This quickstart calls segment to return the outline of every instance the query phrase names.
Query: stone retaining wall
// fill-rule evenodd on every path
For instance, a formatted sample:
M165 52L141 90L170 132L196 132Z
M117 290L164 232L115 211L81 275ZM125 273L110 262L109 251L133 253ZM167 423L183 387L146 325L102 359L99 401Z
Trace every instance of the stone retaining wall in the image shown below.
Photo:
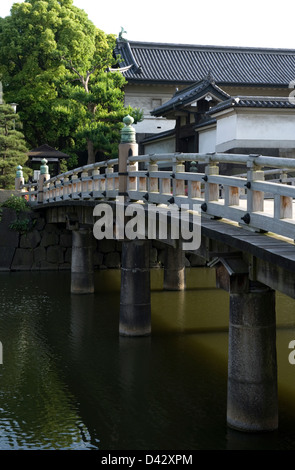
M31 220L32 230L25 234L22 234L10 228L10 225L16 220L17 216L14 210L6 208L2 208L0 227L0 271L20 271L43 270L70 270L71 264L72 233L62 224L48 224L42 215L38 212L30 212L24 216ZM105 240L98 241L94 239L95 248L94 257L94 264L96 269L120 268L121 262L121 243L115 240ZM162 267L164 263L165 249L165 245L154 240L151 245L150 258L150 263L151 267ZM199 266L204 264L202 259L193 254L186 254L186 266Z
M18 196L20 196L22 191L18 190L0 190L0 204L4 202L8 199L13 195Z

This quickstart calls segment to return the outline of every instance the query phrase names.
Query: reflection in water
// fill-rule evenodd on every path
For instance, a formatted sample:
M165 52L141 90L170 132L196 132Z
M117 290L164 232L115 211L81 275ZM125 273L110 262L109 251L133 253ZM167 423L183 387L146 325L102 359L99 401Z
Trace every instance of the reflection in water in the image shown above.
M96 273L97 294L80 296L70 294L70 273L0 273L0 340L3 344L3 363L0 367L0 449L80 449L122 450L267 449L293 449L295 444L294 432L295 412L293 401L295 386L295 367L288 363L288 344L295 336L294 301L277 294L278 327L277 331L280 409L280 429L275 433L256 435L244 434L228 429L226 423L228 294L215 288L214 271L202 268L187 270L187 290L183 292L162 292L163 271L157 270L152 271L152 336L144 338L119 337L119 297L120 275L119 271L103 271Z

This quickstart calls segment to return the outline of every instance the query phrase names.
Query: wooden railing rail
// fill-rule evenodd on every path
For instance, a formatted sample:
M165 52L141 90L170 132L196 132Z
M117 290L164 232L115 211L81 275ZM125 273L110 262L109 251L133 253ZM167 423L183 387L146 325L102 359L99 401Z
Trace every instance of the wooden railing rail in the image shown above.
M151 204L171 204L184 205L193 211L198 205L204 216L227 219L256 230L272 232L295 240L295 223L293 205L295 195L294 178L289 176L295 169L295 158L288 158L256 155L228 154L173 153L171 154L153 154L128 157L127 165L127 189L128 199L132 202L140 201ZM119 191L118 159L112 159L77 168L44 181L42 198L38 197L38 183L22 185L24 196L33 204L41 201L45 204L71 200L102 200L117 199ZM220 163L244 165L246 171L238 175L219 175L219 167ZM199 173L197 169L199 164L205 164L205 170ZM190 161L190 171L184 170ZM141 163L145 169L136 170ZM277 174L277 178L265 179Z

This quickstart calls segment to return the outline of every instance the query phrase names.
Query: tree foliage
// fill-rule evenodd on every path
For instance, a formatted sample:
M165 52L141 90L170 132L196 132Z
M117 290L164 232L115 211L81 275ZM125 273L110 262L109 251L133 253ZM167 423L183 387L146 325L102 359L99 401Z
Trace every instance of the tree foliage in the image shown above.
M26 152L28 151L23 134L18 128L20 127L19 120L19 116L15 113L10 105L2 104L0 106L0 188L5 189L13 189L15 178L17 165L25 165L28 158ZM28 168L24 168L24 175L27 176L31 173Z
M22 3L13 5L10 16L0 19L0 75L8 101L18 102L18 110L24 125L24 133L30 146L35 147L45 143L71 154L88 147L89 152L93 146L92 160L99 151L106 156L114 155L114 146L117 142L122 118L126 111L124 107L124 95L122 91L126 79L118 72L107 73L106 70L114 65L113 51L115 42L115 36L106 34L95 26L84 11L74 6L72 0L26 0ZM134 113L129 108L126 113Z

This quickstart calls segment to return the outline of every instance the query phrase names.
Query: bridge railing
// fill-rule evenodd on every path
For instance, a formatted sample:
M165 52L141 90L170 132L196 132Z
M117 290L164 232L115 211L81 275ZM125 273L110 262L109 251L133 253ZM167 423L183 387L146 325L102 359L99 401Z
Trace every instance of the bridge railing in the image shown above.
M41 203L45 204L71 200L102 200L115 199L119 194L119 185L120 173L127 177L127 200L166 205L174 203L192 210L199 204L204 216L226 219L257 230L272 232L295 240L295 223L293 205L295 195L294 178L287 176L295 170L295 159L256 155L226 154L173 153L169 154L136 155L128 157L126 172L118 173L118 159L108 160L77 168L52 178L46 173L42 183L36 184L22 185L23 195L33 204ZM219 164L235 164L244 165L246 172L239 175L219 175ZM197 170L198 164L205 164L203 173ZM265 178L279 173L279 178L270 180ZM138 163L146 168L138 171ZM184 171L190 162L190 171Z
M85 200L92 199L113 198L117 196L119 181L118 171L114 171L118 163L118 159L113 159L84 166L72 170L49 179L44 183L43 192L43 203L55 202L69 200ZM103 168L104 172L101 172Z
M127 190L130 201L143 200L156 204L165 204L174 203L179 206L187 205L191 211L196 204L200 204L202 212L209 217L228 219L237 223L251 227L256 230L271 232L294 239L295 235L295 223L293 211L293 200L295 196L295 188L291 185L295 178L287 178L287 172L295 171L295 159L263 156L257 155L229 154L158 154L129 157L128 164L133 165L137 163L145 163L147 170L141 171L129 171ZM241 175L228 176L219 174L219 163L245 165L247 172ZM191 171L185 172L185 162L192 162L205 163L205 172ZM280 179L266 181L264 176L280 172ZM159 168L159 162L173 169L164 171Z

